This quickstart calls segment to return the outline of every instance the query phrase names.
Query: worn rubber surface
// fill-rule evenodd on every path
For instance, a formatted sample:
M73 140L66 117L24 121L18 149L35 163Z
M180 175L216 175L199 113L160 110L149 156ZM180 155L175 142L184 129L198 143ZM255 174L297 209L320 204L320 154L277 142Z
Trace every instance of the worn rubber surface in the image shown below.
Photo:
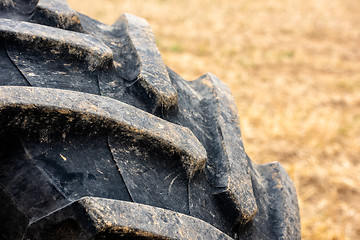
M300 221L296 192L292 181L279 163L256 165L248 158L243 145L235 102L227 86L215 76L209 73L194 81L186 81L165 66L155 43L155 38L146 20L125 13L110 27L76 12L61 0L46 1L0 0L0 232L0 239L300 239Z

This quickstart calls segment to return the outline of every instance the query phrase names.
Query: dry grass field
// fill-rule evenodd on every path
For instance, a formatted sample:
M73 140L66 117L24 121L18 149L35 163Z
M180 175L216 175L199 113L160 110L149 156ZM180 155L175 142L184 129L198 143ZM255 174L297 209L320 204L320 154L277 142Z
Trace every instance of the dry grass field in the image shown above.
M245 147L250 157L257 163L279 161L287 170L296 185L300 202L303 239L360 239L360 47L360 2L356 0L224 0L220 1L212 0L147 0L67 0L74 9L108 24L112 24L121 13L128 12L147 19L156 35L159 48L166 64L188 80L196 79L205 72L212 72L229 85L237 102Z

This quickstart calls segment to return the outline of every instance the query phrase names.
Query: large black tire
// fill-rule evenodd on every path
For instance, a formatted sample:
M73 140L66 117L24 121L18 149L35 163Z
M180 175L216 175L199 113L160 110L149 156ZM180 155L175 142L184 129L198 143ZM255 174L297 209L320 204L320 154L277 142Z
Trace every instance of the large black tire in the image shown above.
M210 73L190 82L186 81L164 65L147 21L129 14L123 14L114 25L108 26L73 11L63 0L0 0L0 222L0 239L300 239L300 220L296 192L292 181L279 163L257 165L250 161L243 147L235 103L227 86Z

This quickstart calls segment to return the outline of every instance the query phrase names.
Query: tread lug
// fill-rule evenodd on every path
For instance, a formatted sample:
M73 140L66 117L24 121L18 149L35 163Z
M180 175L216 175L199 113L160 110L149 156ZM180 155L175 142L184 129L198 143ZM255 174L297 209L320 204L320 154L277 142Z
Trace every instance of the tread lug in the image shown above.
M197 219L183 214L151 206L128 202L94 197L85 197L29 225L25 238L36 239L46 239L49 234L55 235L58 228L67 227L69 231L62 231L71 236L71 239L95 239L127 237L131 239L173 239L186 240L191 239L206 240L210 239L227 240L231 240L231 238L206 222Z
M249 158L248 158L251 175L258 207L259 209L253 220L244 227L239 230L239 232L241 239L264 239L268 240L275 239L283 239L287 240L294 239L301 239L300 228L300 217L298 213L299 211L295 187L289 176L281 165L277 162L259 165L252 163Z
M281 211L273 211L271 214L275 220L274 219L274 223L267 223L272 225L272 227L277 229L276 234L276 238L281 239L289 239L296 236L296 239L300 239L300 218L297 212L299 212L296 190L294 185L289 176L279 162L274 162L256 166L258 170L267 182L267 191L271 196L271 206L273 206L273 209L281 209ZM293 223L290 225L286 223Z
M136 87L145 93L147 97L145 101L150 102L153 106L153 110L156 111L166 112L170 109L177 109L178 99L177 91L175 89L172 85L165 65L162 60L161 56L155 42L155 38L147 21L130 14L123 14L113 26L119 29L120 34L121 32L120 41L121 47L119 52L115 54L116 67L121 76L128 81L135 82Z
M0 0L0 10L4 10L13 9L15 6L12 0Z
M8 86L4 87L0 87L0 110L17 106L25 109L38 108L47 111L51 110L59 113L68 112L79 113L91 122L91 118L95 118L99 122L116 133L118 131L122 134L128 135L134 139L134 141L145 140L150 144L157 148L170 154L177 154L181 156L180 160L189 178L193 177L196 172L203 169L207 159L207 155L206 151L202 145L189 129L166 121L147 113L132 106L112 99L95 95L65 90L39 88L35 87L21 87Z
M75 11L69 7L65 0L39 0L39 1L33 14L30 19L30 21L37 23L59 28L69 30L80 32L84 32L80 22L79 16L76 11Z
M246 156L242 142L236 106L233 98L228 87L215 76L212 74L208 73L192 83L192 87L200 93L203 97L201 101L208 118L209 124L214 131L211 140L218 152L208 159L207 171L212 185L217 189L214 193L217 198L227 206L233 210L228 212L232 215L233 225L244 225L254 217L258 210L252 187L251 178L248 171L248 166Z
M31 48L51 51L55 51L57 53L66 54L75 58L85 60L88 64L88 70L96 70L94 69L105 67L112 63L113 57L111 49L100 41L94 38L89 35L55 28L26 22L0 18L0 39L12 44L16 43L20 46L26 46L27 48Z

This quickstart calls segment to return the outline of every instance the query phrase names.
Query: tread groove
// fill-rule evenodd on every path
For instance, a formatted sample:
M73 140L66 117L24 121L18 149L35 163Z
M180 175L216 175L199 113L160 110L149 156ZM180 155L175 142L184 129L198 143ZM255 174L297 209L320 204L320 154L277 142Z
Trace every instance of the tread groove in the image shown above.
M15 67L18 71L23 77L25 80L29 85L29 86L33 86L32 85L25 75L24 75L17 65L15 63L12 58L11 58L9 53L6 47L4 47L5 51L7 55L7 56L11 62Z
M125 185L127 191L129 195L132 202L135 202L133 197L132 196L131 192L130 192L125 180L124 179L121 173L121 171L116 161L115 162L115 158L109 141L110 141L109 136L107 138L107 145L113 162L116 167L121 179L122 179Z

